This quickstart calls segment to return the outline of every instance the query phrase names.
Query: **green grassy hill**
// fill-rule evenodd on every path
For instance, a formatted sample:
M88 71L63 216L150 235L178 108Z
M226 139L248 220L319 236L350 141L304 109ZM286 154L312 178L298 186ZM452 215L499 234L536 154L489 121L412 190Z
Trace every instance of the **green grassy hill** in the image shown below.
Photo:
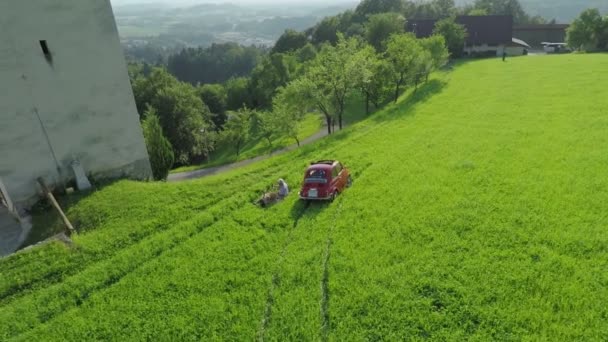
M608 340L608 226L606 222L608 145L607 55L533 56L509 59L504 64L498 58L461 64L449 73L437 76L415 94L405 94L399 102L334 136L285 155L225 175L179 184L144 184L120 181L86 198L69 210L69 215L86 232L75 237L72 249L55 243L0 260L0 340L279 340L555 340ZM320 158L340 158L352 171L355 183L333 203L304 206L294 195L266 211L251 204L263 189L281 176L296 190L307 162Z

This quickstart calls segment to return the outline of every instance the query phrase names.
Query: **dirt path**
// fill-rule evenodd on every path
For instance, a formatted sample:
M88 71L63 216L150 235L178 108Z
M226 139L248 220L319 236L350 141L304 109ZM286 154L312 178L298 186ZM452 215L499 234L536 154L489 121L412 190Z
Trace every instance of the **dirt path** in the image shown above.
M298 148L298 144L294 144L287 147L271 152L273 153L261 155L257 157L240 161L233 163L220 166L202 169L193 171L170 174L168 178L169 182L183 181L187 180L200 178L225 172L237 168L243 167L251 164L260 161L294 150ZM309 144L322 138L328 135L326 125L319 132L301 141L299 145L303 146Z

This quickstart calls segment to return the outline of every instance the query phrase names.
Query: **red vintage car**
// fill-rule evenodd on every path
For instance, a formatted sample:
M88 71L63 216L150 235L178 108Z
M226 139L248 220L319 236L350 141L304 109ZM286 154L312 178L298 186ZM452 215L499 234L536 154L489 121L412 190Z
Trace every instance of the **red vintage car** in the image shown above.
M305 174L303 183L299 195L301 200L334 200L339 193L352 184L352 179L347 168L344 167L339 161L331 160L323 160L311 164L307 169Z

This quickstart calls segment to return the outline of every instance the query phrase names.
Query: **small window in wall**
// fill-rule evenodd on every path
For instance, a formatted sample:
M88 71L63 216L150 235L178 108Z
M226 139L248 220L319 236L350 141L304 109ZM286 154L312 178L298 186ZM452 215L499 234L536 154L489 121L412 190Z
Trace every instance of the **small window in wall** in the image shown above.
M52 60L52 56L46 40L40 40L39 42L42 50L44 54L45 58L48 62L51 62Z

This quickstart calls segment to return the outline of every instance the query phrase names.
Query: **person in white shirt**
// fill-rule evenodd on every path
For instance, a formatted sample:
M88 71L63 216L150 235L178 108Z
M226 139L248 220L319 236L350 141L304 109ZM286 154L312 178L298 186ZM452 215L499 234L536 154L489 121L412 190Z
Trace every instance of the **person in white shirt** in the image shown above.
M287 184L283 179L279 179L278 182L278 188L279 186L278 194L280 199L284 198L288 195L289 191L288 185Z

